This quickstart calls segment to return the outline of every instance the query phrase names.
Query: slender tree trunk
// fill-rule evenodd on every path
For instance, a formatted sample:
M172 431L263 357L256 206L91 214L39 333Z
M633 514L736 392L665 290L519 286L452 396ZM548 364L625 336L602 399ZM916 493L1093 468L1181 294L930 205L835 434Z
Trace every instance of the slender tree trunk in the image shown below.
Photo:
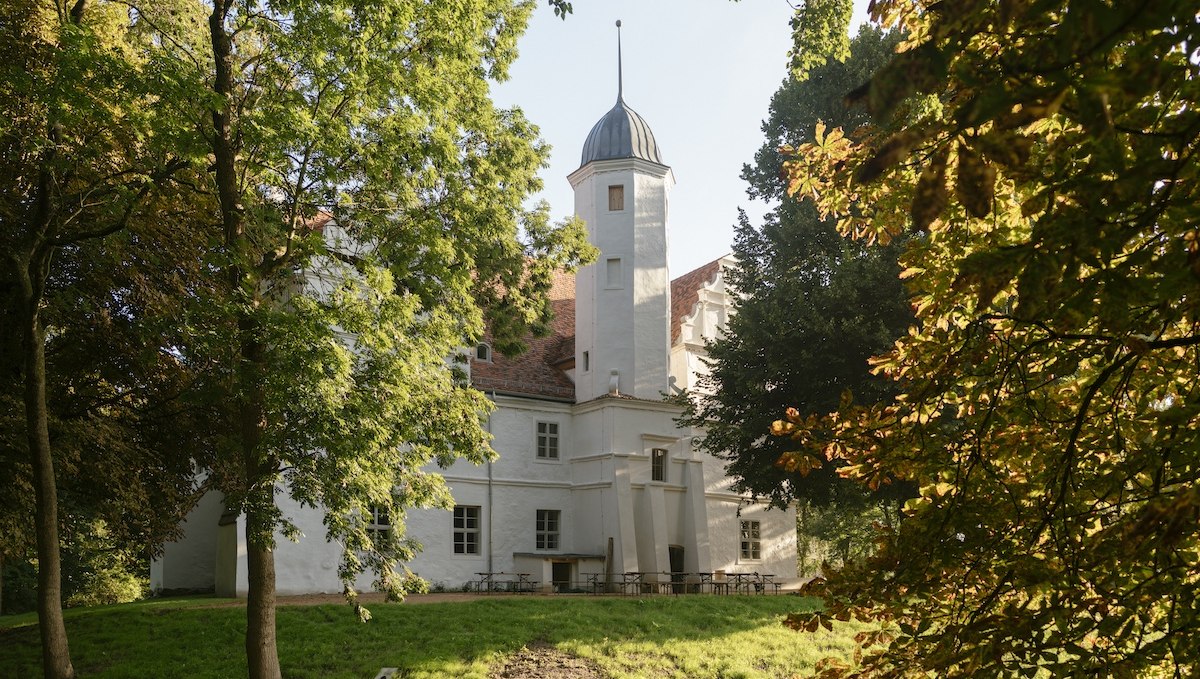
M70 658L68 640L62 612L61 567L59 547L56 481L48 430L48 410L46 400L46 374L44 336L40 322L40 307L45 268L37 263L38 254L33 254L21 273L23 290L22 327L25 380L24 398L28 444L31 456L35 497L35 529L38 559L38 612L43 654L43 674L48 679L72 679L75 675Z
M214 174L220 206L226 252L232 260L226 271L229 292L243 305L238 312L239 352L237 374L243 481L247 490L246 516L247 573L248 579L246 651L250 679L282 679L277 650L275 611L275 578L273 544L274 512L274 467L260 446L266 425L262 386L265 359L261 338L261 330L253 316L258 291L255 281L247 279L249 249L245 236L245 216L238 184L236 161L238 150L234 132L231 109L234 92L234 64L232 43L226 22L233 0L215 0L209 20L210 36L214 59L213 91L222 97L221 102L212 112L213 132L211 139L214 156Z
M281 679L281 671L277 651L276 624L276 589L273 548L260 544L261 530L271 530L271 526L263 526L263 518L256 510L248 510L246 521L247 569L248 580L246 649L249 675L253 679Z
M239 320L239 331L242 336L240 381L242 396L239 404L244 474L250 488L247 505L246 530L248 588L246 647L249 675L253 679L281 679L281 669L278 660L276 630L276 585L273 546L274 518L274 483L273 466L261 449L262 437L266 426L262 385L265 357L259 336L262 331L247 310Z

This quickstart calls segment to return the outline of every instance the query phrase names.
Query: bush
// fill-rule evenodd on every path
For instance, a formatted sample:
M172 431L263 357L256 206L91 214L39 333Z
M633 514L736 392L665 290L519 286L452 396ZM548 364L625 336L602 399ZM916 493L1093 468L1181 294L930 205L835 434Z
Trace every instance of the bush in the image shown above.
M2 588L0 588L0 614L14 614L32 611L36 609L37 597L37 571L35 563L27 560L16 560L6 559L0 571L0 578L2 578Z
M827 562L836 567L844 566L847 562L869 556L875 551L875 523L885 524L895 520L888 512L889 505L885 502L833 504L818 508L806 502L800 502L797 513L798 570L801 576L819 575L822 564Z
M78 526L70 535L69 542L63 547L63 588L67 606L92 606L131 602L143 598L148 590L148 578L141 574L145 565L134 551L114 541L104 521L98 520Z

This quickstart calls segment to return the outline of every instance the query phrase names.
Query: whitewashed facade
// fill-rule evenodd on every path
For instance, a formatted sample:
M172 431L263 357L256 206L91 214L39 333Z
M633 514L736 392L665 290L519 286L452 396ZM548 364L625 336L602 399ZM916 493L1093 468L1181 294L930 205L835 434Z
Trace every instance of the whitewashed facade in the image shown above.
M544 589L579 587L592 575L619 580L622 573L636 571L662 574L724 571L769 573L785 584L796 580L795 513L754 503L733 491L722 462L692 446L697 432L674 424L681 410L663 398L676 389L693 388L703 370L704 340L720 334L732 309L722 276L733 260L722 258L672 281L667 271L667 199L674 177L661 158L648 125L620 99L588 136L580 168L569 177L576 194L576 213L587 222L591 241L602 251L597 262L571 276L560 276L551 295L557 318L553 336L533 341L529 353L511 359L482 348L471 361L472 382L497 404L487 424L500 458L481 467L459 462L443 472L457 504L455 511L414 510L409 513L406 531L425 546L410 567L426 579L454 589L486 572L526 573ZM184 540L170 544L151 570L152 587L165 590L209 589L227 595L247 593L243 518L225 514L218 495L209 495L188 518ZM325 542L320 512L284 501L283 510L305 534L298 544L279 538L275 562L278 593L341 592L337 571L340 549ZM365 574L357 586L369 591L371 577Z

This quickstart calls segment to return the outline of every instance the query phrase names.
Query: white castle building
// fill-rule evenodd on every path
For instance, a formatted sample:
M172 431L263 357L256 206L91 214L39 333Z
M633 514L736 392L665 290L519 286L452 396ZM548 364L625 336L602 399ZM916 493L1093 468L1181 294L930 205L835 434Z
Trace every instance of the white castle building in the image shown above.
M480 579L479 573L526 573L545 590L580 587L590 579L616 580L625 572L659 573L662 580L718 571L774 574L785 585L796 580L795 511L773 510L731 491L723 462L692 445L698 431L675 425L681 408L664 400L667 393L692 387L703 370L704 342L722 332L731 307L722 272L734 263L726 256L672 280L668 273L667 198L674 179L646 122L625 104L619 88L617 104L596 123L585 141L580 167L568 177L575 191L575 213L586 221L591 242L601 251L598 260L574 275L560 274L550 295L556 316L551 336L532 340L529 352L512 358L495 353L486 342L475 349L470 362L471 382L497 405L487 424L499 459L480 467L461 461L442 471L457 504L453 510L410 510L406 532L425 546L410 567L427 580L454 588ZM226 515L220 494L210 493L188 517L183 540L166 545L164 556L152 564L151 585L156 590L211 589L224 596L245 595L247 589L244 518ZM281 508L305 534L298 543L278 538L275 561L278 594L340 592L338 547L325 542L320 512L284 499ZM365 573L358 585L369 591L371 576Z

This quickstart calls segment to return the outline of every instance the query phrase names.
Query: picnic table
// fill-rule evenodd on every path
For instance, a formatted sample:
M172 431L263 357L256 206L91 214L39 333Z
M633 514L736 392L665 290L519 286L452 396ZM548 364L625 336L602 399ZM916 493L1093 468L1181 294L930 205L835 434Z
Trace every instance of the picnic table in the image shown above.
M613 580L606 579L604 574L596 573L587 575L587 584L593 595L618 590L623 594L630 595L653 593L699 593L728 594L732 593L755 594L780 593L782 585L773 574L763 574L756 572L727 573L723 571L676 573L641 571L631 571L615 575Z
M479 579L477 586L479 592L505 592L528 593L535 591L537 582L532 579L532 575L527 573L493 572L475 572Z
M758 580L758 573L726 573L729 580L729 589L734 593L749 593L751 589Z

